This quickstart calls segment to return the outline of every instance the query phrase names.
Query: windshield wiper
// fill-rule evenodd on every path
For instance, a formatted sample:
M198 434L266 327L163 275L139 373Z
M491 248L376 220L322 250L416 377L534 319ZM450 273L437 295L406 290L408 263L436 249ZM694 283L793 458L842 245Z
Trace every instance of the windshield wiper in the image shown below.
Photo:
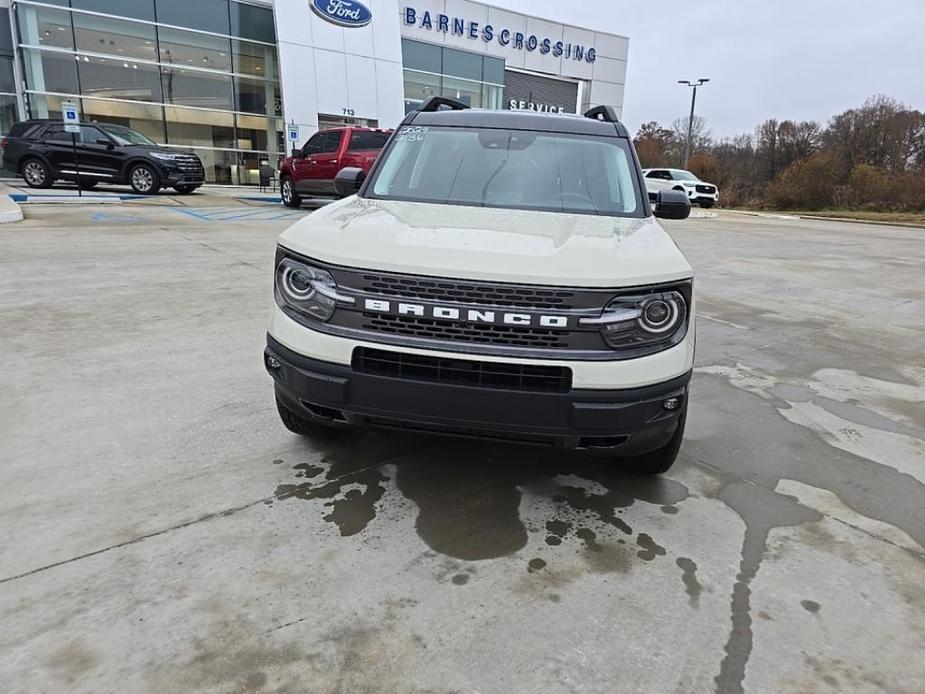
M494 179L506 165L509 161L511 148L511 142L512 136L508 135L507 147L505 151L505 158L487 180L482 190L480 202L480 206L485 207L485 199L490 185Z

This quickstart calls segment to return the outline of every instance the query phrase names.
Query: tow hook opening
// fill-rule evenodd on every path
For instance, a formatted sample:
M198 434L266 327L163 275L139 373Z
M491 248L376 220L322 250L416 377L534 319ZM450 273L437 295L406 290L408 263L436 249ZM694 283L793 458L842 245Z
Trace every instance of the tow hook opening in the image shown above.
M301 403L312 415L319 419L336 422L346 423L347 419L342 411L318 405L302 400Z
M579 438L577 448L582 449L594 450L611 449L616 448L626 443L629 439L629 435L621 435L617 436L591 437L583 437Z

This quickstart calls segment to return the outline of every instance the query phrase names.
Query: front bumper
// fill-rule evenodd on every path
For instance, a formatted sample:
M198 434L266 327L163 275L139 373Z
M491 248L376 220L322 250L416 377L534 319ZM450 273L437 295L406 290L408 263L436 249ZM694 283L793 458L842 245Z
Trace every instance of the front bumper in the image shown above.
M162 180L165 186L185 185L199 187L203 185L204 181L202 176L192 175L173 170L162 176Z
M687 191L689 201L693 203L710 202L717 203L719 196L718 191L711 193L702 193L692 189Z
M268 335L264 362L275 383L276 395L286 406L304 418L335 426L359 425L502 440L509 440L628 456L641 454L665 446L677 429L680 414L684 409L691 372L660 384L621 390L573 389L567 392L542 392L486 388L358 373L352 366L320 361L297 354ZM678 406L672 410L665 409L664 402L676 397Z
M199 187L204 184L204 168L198 167L194 170L187 170L173 162L162 162L158 161L157 166L163 186L172 187L178 185L185 185Z

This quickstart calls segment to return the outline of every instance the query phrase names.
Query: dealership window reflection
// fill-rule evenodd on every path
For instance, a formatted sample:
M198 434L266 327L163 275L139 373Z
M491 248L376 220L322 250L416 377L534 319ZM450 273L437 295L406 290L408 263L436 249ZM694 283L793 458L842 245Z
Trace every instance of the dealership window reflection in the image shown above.
M167 146L192 147L206 164L207 180L222 183L249 183L263 158L276 163L284 149L278 62L272 10L228 0L142 0L130 3L123 0L47 0L42 3L23 0L14 9L21 52L27 117L60 119L61 99L77 100L86 121L112 122L134 128L155 141ZM15 94L0 104L0 127L16 116Z
M406 113L415 109L432 96L443 96L456 99L472 107L501 109L504 84L504 60L492 57L407 39L402 39L402 53L404 69L404 96Z

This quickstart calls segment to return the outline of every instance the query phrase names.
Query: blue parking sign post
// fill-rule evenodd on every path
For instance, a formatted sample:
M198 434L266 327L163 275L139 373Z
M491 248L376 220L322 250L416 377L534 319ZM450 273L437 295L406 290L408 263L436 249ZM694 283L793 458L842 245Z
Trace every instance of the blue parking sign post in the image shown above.
M80 174L78 153L76 145L76 140L77 136L80 132L80 119L78 106L76 102L64 99L61 103L63 123L65 131L71 134L76 177L79 197L82 197L82 188L80 184Z
M297 144L299 139L299 129L297 125L293 122L288 128L288 138L291 143L291 150L295 150Z

